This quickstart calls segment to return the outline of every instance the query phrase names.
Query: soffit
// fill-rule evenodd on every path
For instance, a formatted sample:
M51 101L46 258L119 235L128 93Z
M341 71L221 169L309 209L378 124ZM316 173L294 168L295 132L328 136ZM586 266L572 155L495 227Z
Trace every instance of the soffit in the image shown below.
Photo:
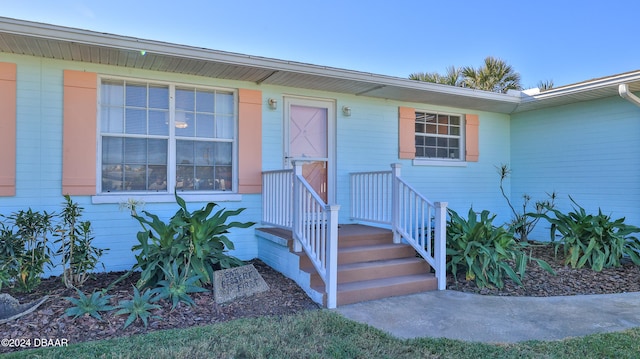
M384 99L493 112L510 113L515 109L520 100L519 96L507 95L428 83L399 78L341 69L226 52L69 28L0 17L0 52L55 59L192 75L314 90L333 92Z
M63 60L83 62L207 77L332 92L414 103L502 113L522 112L608 97L617 96L618 83L627 83L632 92L640 92L640 71L632 72L561 87L530 96L520 92L502 94L423 82L375 74L214 50L89 31L0 17L0 52Z

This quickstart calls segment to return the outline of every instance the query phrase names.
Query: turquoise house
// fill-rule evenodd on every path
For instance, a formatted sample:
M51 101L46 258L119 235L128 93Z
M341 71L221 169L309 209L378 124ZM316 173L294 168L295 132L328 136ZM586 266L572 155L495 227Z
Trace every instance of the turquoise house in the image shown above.
M428 274L433 267L441 282L416 289L443 289L438 239L443 232L441 212L448 207L464 214L471 206L498 214L497 222L507 222L512 214L499 190L498 165L507 164L514 170L504 186L513 203L519 206L523 193L543 199L546 192L557 191L559 208L570 209L569 195L590 211L599 208L640 225L640 102L632 93L640 90L640 71L591 80L546 91L514 91L503 94L440 85L363 72L199 48L0 17L0 214L28 208L58 212L66 193L85 208L85 218L92 222L97 246L111 248L103 258L107 270L128 270L135 262L131 249L140 226L121 205L133 199L144 204L144 209L166 219L175 213L174 188L194 210L212 201L228 209L247 208L237 220L259 222L255 228L235 230L230 236L236 247L232 254L244 260L259 258L296 281L315 299L332 307L352 300L329 297L347 281L336 277L336 267L345 264L325 253L314 259L317 247L329 254L337 232L361 223L391 231L392 243L435 248L424 252ZM326 228L327 235L291 242L299 234L292 224L294 220L309 228ZM307 253L321 278L319 287L312 270L305 270L300 253ZM297 197L331 205L310 211L312 204L293 204ZM546 240L549 232L541 225L531 237ZM396 192L395 178L402 178L402 190L414 197ZM310 212L330 215L312 221ZM404 230L394 227L401 221L411 222ZM297 169L304 183L295 182ZM422 212L412 201L429 208Z

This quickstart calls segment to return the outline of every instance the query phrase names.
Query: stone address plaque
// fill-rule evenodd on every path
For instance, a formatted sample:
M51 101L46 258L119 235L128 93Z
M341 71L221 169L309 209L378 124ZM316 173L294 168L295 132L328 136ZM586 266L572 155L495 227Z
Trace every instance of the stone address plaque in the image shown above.
M248 296L269 290L269 288L267 284L252 264L239 267L216 271L214 273L214 298L217 303L224 303L240 297Z

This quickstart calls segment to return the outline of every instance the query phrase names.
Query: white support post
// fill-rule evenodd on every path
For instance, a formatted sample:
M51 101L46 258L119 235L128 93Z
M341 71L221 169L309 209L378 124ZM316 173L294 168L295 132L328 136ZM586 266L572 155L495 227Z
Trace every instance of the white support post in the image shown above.
M301 206L302 200L300 197L301 190L300 183L297 178L298 175L302 175L302 167L303 163L299 161L293 161L294 172L293 179L294 186L293 187L293 211L292 215L293 223L292 227L293 241L293 248L294 252L302 252L302 246L301 241L299 237L302 230L302 223L304 215Z
M327 217L328 221L327 255L326 268L326 277L327 308L332 309L337 308L337 277L338 255L338 212L341 206L333 204L325 207L329 212Z
M435 202L434 205L436 210L435 211L435 250L434 257L436 265L435 271L438 283L438 290L446 290L446 224L447 202Z
M399 181L396 180L400 177L402 167L400 163L394 163L390 165L392 169L391 190L391 222L391 226L393 234L393 242L397 244L401 243L401 237L398 232L398 228L400 227L399 219L400 221L400 212L401 208L400 204L400 200Z

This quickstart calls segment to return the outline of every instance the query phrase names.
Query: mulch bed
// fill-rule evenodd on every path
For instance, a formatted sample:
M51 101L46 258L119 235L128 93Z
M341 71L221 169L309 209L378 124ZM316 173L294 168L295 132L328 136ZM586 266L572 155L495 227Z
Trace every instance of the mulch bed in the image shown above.
M640 267L627 260L622 259L622 266L615 268L605 268L599 273L585 267L576 269L564 264L562 248L558 250L557 257L552 245L531 244L530 248L532 257L541 259L547 262L556 272L555 276L542 269L533 261L529 263L522 281L523 286L519 286L509 279L505 280L505 285L503 289L493 288L478 288L474 282L465 281L465 273L458 273L458 280L454 279L452 275L448 275L447 285L448 289L485 295L510 296L527 296L538 297L620 293L640 291Z
M54 277L43 280L34 292L28 294L11 292L21 303L30 302L48 294L50 298L34 312L0 326L0 338L33 338L66 339L70 343L100 340L146 333L158 330L189 327L227 321L241 318L271 315L286 315L320 308L295 283L258 260L250 261L266 281L270 289L265 292L224 304L215 303L212 291L192 294L196 306L181 305L172 311L170 303L164 303L162 308L153 313L161 318L150 318L147 328L138 320L123 330L127 315L116 316L114 311L102 313L103 322L87 316L74 319L63 315L65 309L72 305L62 297L69 296L76 297L75 291L64 287L59 278ZM553 276L532 263L528 268L521 288L507 279L503 289L489 288L478 289L473 282L464 282L464 274L456 281L451 275L448 279L448 289L487 295L532 296L547 296L616 293L640 291L640 268L626 261L620 268L611 268L596 272L586 269L573 269L564 265L562 258L556 258L551 246L532 246L532 256L546 260L558 274ZM98 274L86 283L82 289L86 294L105 288L121 276L124 272L117 273L111 272ZM133 283L139 278L134 274L110 290L113 306L119 301L131 299ZM0 353L22 349L0 347Z
M247 317L294 314L302 311L319 309L318 305L310 299L297 284L258 260L247 262L253 265L269 286L270 290L223 304L215 303L212 291L191 294L196 306L181 305L171 311L171 303L162 303L162 308L153 312L158 318L150 318L146 329L139 319L123 330L124 323L128 315L115 315L115 311L101 313L102 322L88 315L76 318L64 316L65 309L73 306L62 297L77 297L76 290L65 288L59 277L52 277L45 280L30 294L9 292L22 303L33 301L45 295L50 295L49 299L34 312L7 323L0 325L0 338L25 339L31 338L66 339L70 344L81 342L107 339L147 333L159 330L207 325ZM113 287L108 294L112 295L111 304L115 305L121 300L130 300L133 292L132 287L139 278L139 274L135 273ZM125 272L97 273L94 278L87 281L81 289L85 294L105 288L122 276ZM2 346L0 353L21 350L21 348L10 348Z

